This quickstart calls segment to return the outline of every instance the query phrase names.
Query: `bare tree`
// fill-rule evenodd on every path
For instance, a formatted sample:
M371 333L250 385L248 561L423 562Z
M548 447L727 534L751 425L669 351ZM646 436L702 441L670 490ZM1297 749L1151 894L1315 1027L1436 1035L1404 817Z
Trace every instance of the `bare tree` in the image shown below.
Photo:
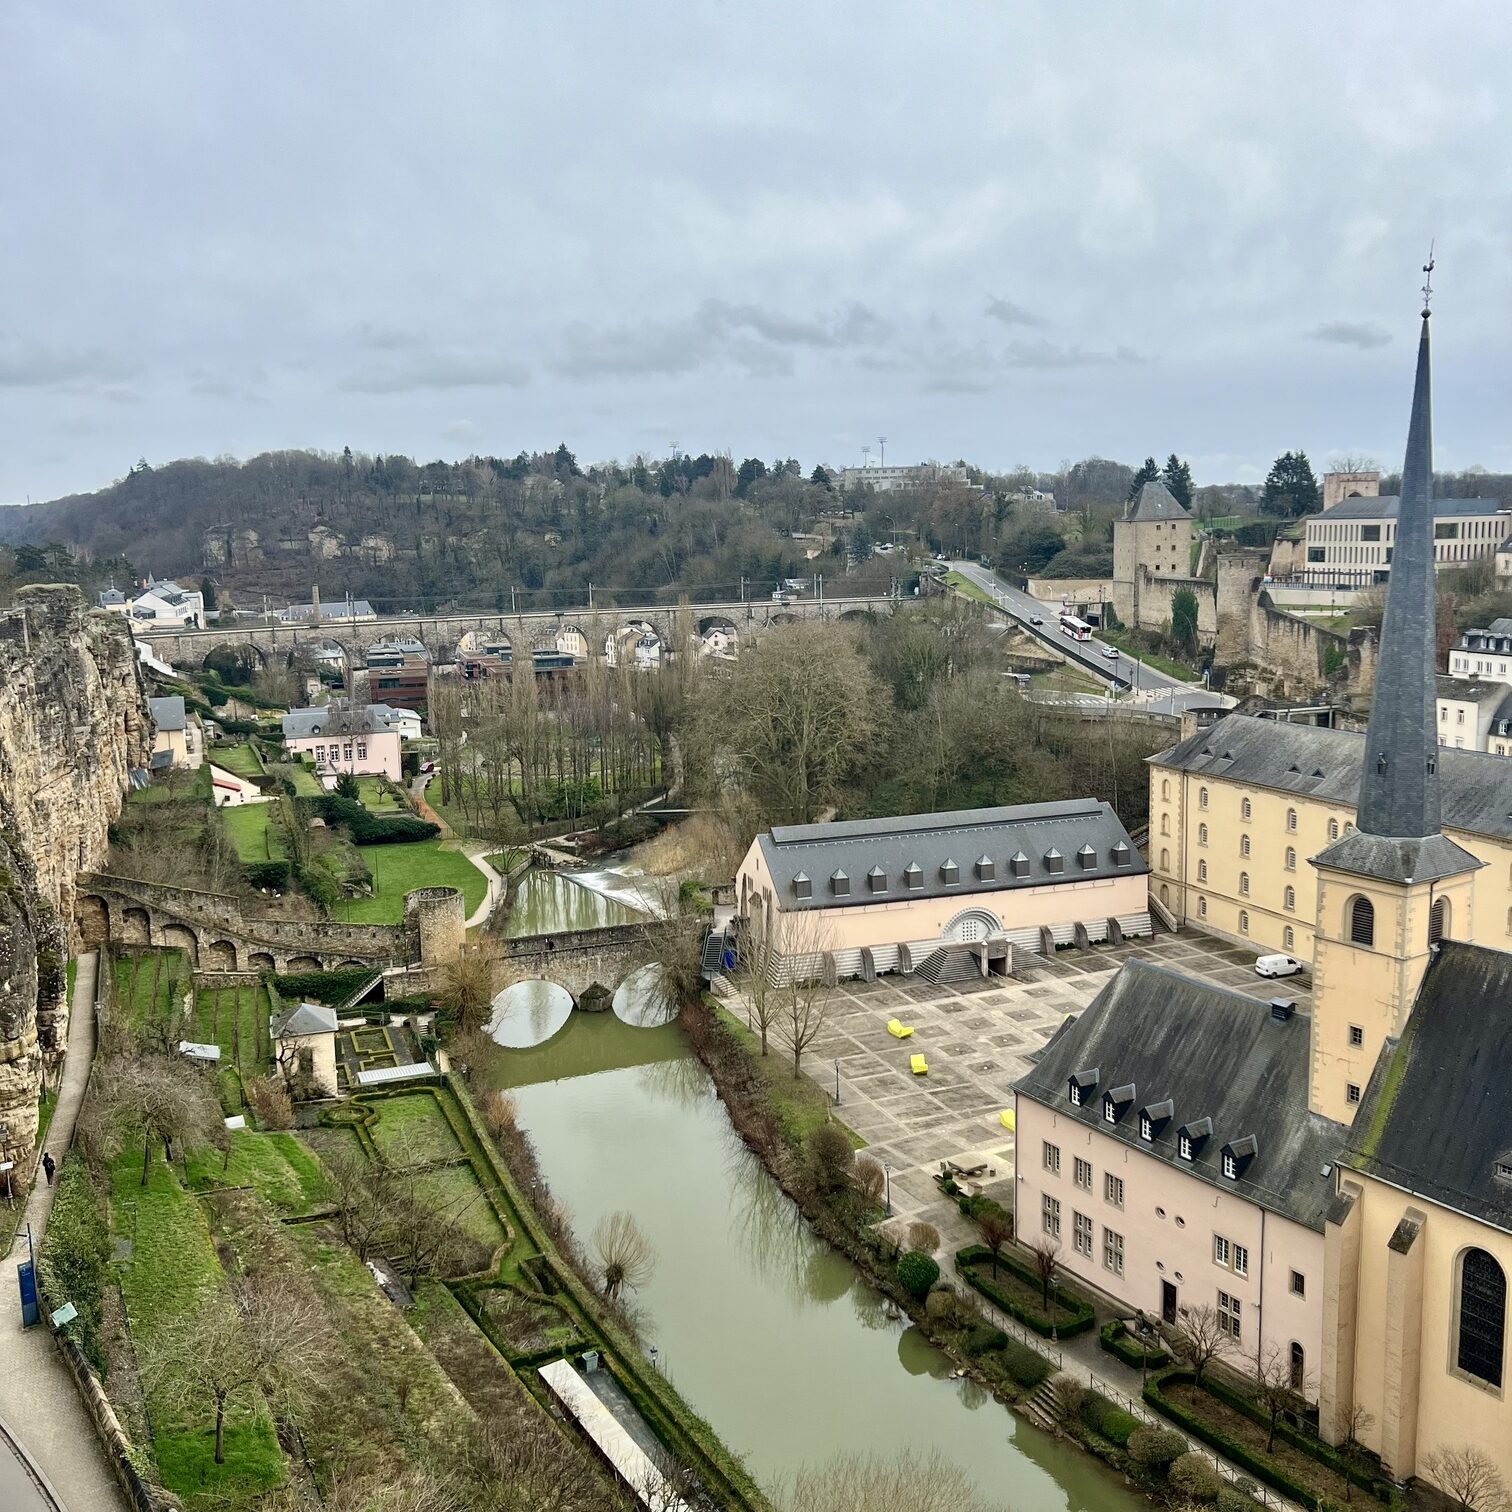
M1363 1440L1363 1434L1374 1424L1374 1416L1357 1400L1345 1417L1345 1438L1340 1448L1348 1464L1355 1469L1359 1469L1367 1452ZM1354 1482L1346 1476L1345 1493L1346 1502L1352 1502Z
M143 1142L142 1186L150 1181L153 1146L161 1142L166 1160L172 1161L175 1141L184 1149L213 1143L224 1127L220 1106L204 1073L179 1057L145 1056L112 1062L100 1088L113 1136L123 1138L131 1131L139 1132Z
M443 966L441 1001L451 1013L459 1031L464 1032L479 1030L487 1020L493 1001L497 971L497 957L486 943L465 946L457 957Z
M992 1503L983 1498L966 1472L936 1449L924 1455L906 1451L896 1456L845 1454L817 1468L802 1471L772 1499L783 1512L997 1512Z
M141 1351L141 1378L157 1397L196 1412L208 1407L214 1414L215 1464L225 1463L224 1430L227 1407L257 1390L292 1398L303 1396L320 1381L327 1354L318 1308L299 1290L247 1282L228 1294L217 1288L206 1289L194 1306L159 1325Z
M1253 1389L1256 1401L1267 1413L1269 1426L1266 1453L1272 1452L1278 1423L1284 1413L1300 1411L1304 1406L1309 1379L1304 1373L1300 1379L1294 1380L1289 1350L1274 1343L1265 1347L1257 1363Z
M332 1214L344 1241L363 1262L378 1249L388 1223L387 1173L382 1167L375 1169L358 1150L342 1149L325 1156Z
M1484 1451L1474 1444L1438 1447L1424 1457L1423 1468L1426 1478L1454 1500L1463 1512L1506 1512L1510 1504L1507 1488L1493 1461Z
M416 1169L388 1173L381 1192L374 1194L374 1201L386 1214L381 1240L412 1287L424 1275L445 1275L453 1271L466 1248L464 1226L467 1213L484 1200L482 1189L471 1184L449 1203L429 1196L421 1184L424 1172Z
M880 1163L870 1156L859 1156L854 1161L852 1171L852 1180L858 1191L871 1203L875 1205L882 1200L887 1183L884 1168Z
M821 1034L827 1021L833 988L826 979L829 936L812 918L801 915L784 919L780 943L786 980L778 992L777 1037L792 1056L794 1078L801 1076L801 1056Z
M736 922L736 957L738 965L738 984L747 1009L748 1024L759 1037L762 1057L767 1056L769 1034L778 1021L783 996L773 980L774 954L769 934L763 922L759 924L745 916Z
M997 1273L997 1267L1001 1252L1013 1241L1014 1227L1011 1215L1004 1211L993 1209L983 1213L978 1222L979 1231L983 1242L991 1253L994 1278Z
M917 1220L908 1225L907 1240L909 1249L931 1255L940 1248L941 1236L937 1227L925 1221Z
M1182 1309L1179 1321L1174 1329L1175 1341L1180 1352L1192 1367L1196 1381L1200 1383L1207 1366L1230 1350L1232 1339L1228 1318L1209 1303Z
M648 1282L654 1269L655 1257L651 1244L628 1212L620 1211L607 1215L595 1228L592 1241L603 1273L603 1291L611 1299L618 1298L624 1289L638 1289Z
M1047 1314L1050 1307L1050 1294L1058 1273L1059 1265L1060 1243L1048 1237L1043 1237L1029 1244L1031 1263L1041 1284L1043 1301Z

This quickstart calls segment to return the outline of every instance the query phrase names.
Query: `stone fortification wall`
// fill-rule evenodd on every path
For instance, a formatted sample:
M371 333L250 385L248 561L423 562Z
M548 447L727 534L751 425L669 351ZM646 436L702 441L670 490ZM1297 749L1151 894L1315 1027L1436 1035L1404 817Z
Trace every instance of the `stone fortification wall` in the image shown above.
M1172 618L1172 605L1176 594L1184 589L1192 592L1197 600L1199 638L1204 641L1213 641L1220 634L1216 583L1208 579L1180 577L1157 577L1146 566L1140 566L1137 600L1139 628L1158 631L1168 626Z
M82 594L73 587L36 586L20 589L14 607L0 612L0 1122L8 1131L0 1146L4 1158L22 1161L30 1154L35 1135L42 1052L62 1049L68 1028L65 975L77 872L102 863L108 847L107 827L119 813L130 767L146 765L149 734L145 697L128 628L121 616L88 611Z

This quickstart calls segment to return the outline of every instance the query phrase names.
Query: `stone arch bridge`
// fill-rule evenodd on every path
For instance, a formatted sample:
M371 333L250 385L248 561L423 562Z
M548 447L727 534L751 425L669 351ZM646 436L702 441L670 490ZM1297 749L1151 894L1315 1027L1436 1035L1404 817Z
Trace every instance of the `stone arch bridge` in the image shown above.
M349 624L332 621L238 625L224 628L137 632L157 657L175 665L198 665L216 649L247 650L265 666L287 658L299 645L328 642L338 644L353 665L365 665L367 651L375 642L401 637L419 640L438 664L455 660L460 639L469 632L508 640L512 647L542 649L553 646L562 632L578 630L594 656L601 654L607 638L648 625L663 645L673 645L680 617L700 633L717 626L733 632L738 643L748 643L773 626L812 619L842 619L894 611L901 600L889 594L839 598L796 598L784 604L760 601L645 607L597 607L505 614L395 615Z
M599 984L613 991L639 967L649 964L654 957L647 929L655 926L626 924L510 939L507 943L506 964L515 980L541 978L566 988L577 1002L592 985Z
M465 937L464 905L459 891L449 888L422 889L405 896L403 923L391 925L355 925L326 920L294 920L248 914L237 897L151 883L99 873L83 873L77 882L76 917L82 940L90 947L151 946L182 949L195 969L208 972L291 971L418 964L429 967L454 959Z

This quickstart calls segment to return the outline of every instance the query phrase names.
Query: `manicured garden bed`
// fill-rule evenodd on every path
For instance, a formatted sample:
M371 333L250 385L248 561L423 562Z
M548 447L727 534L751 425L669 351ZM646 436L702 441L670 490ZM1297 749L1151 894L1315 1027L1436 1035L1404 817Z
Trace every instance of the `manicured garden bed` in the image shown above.
M1125 1322L1120 1319L1112 1319L1099 1330L1099 1346L1133 1369L1160 1369L1168 1363L1170 1358L1166 1351L1157 1345L1145 1347L1128 1331Z
M377 1121L372 1127L373 1141L379 1153L396 1166L409 1166L449 1159L463 1153L436 1097L428 1093L413 1093L389 1097L364 1104L378 1113Z
M1278 1425L1273 1447L1267 1454L1268 1420L1260 1409L1211 1375L1198 1386L1190 1370L1178 1368L1151 1379L1144 1388L1144 1399L1158 1411L1267 1484L1311 1509L1324 1503L1340 1506L1351 1496L1351 1483L1385 1505L1396 1507L1401 1499L1390 1483L1350 1464L1338 1451L1283 1421Z
M955 1257L957 1270L977 1291L1029 1328L1044 1336L1070 1337L1093 1327L1097 1318L1092 1304L1077 1294L1059 1285L1050 1287L1050 1309L1046 1311L1042 1283L1032 1269L1012 1254L999 1254L994 1277L992 1255L985 1245L976 1245L960 1250Z
M373 896L340 901L331 912L340 922L363 923L397 923L402 921L404 895L412 890L435 887L453 887L462 891L465 912L469 917L484 900L488 883L482 873L459 851L444 849L437 839L409 843L363 846L357 848L372 877Z

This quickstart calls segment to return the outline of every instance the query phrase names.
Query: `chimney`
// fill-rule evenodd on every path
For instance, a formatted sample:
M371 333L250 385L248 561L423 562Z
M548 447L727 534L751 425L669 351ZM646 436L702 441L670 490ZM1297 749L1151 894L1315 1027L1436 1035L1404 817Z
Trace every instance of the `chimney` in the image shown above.
M1295 1011L1296 1005L1295 1000L1277 997L1270 1000L1271 1017L1275 1022L1286 1023L1291 1019Z
M320 595L318 585L312 585L311 600L312 613L311 618L313 623L319 623L321 615Z

